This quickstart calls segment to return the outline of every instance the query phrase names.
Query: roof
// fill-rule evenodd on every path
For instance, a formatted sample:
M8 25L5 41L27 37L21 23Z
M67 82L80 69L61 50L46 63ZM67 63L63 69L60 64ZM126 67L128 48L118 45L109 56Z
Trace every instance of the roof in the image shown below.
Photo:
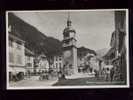
M30 50L26 48L25 49L25 54L30 56L34 56L35 54Z
M84 47L80 47L79 49L78 47L78 53L85 52L86 52L96 55L96 52L95 51Z
M9 39L12 39L18 42L25 43L25 41L21 39L21 38L14 34L9 33Z

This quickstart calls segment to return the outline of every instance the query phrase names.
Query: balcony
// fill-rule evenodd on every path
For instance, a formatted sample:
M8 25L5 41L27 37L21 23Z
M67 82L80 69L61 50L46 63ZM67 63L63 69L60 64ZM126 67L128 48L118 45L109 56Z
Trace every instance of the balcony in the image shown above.
M76 46L76 43L75 42L71 42L69 43L65 43L64 42L63 47L73 46Z

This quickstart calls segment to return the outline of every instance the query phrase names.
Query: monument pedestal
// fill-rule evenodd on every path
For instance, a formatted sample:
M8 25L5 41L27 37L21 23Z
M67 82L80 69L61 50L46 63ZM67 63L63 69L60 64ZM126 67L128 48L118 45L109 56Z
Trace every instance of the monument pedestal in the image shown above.
M70 76L66 76L66 79L72 79L85 78L95 77L95 74L91 73L92 74L88 73L75 73Z

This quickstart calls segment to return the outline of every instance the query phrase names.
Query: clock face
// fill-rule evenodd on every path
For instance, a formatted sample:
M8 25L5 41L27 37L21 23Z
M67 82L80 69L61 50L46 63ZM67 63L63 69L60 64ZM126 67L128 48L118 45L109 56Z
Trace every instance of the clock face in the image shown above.
M64 52L64 57L67 58L71 56L71 52L72 51L68 50Z
M70 32L70 37L73 37L74 39L75 35L74 37L75 33L74 32Z

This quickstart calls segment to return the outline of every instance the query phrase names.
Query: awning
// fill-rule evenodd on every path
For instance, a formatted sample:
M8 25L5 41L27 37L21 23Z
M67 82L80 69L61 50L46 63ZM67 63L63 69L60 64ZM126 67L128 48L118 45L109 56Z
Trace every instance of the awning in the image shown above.
M113 65L106 65L102 68L109 68L109 69L113 68Z

